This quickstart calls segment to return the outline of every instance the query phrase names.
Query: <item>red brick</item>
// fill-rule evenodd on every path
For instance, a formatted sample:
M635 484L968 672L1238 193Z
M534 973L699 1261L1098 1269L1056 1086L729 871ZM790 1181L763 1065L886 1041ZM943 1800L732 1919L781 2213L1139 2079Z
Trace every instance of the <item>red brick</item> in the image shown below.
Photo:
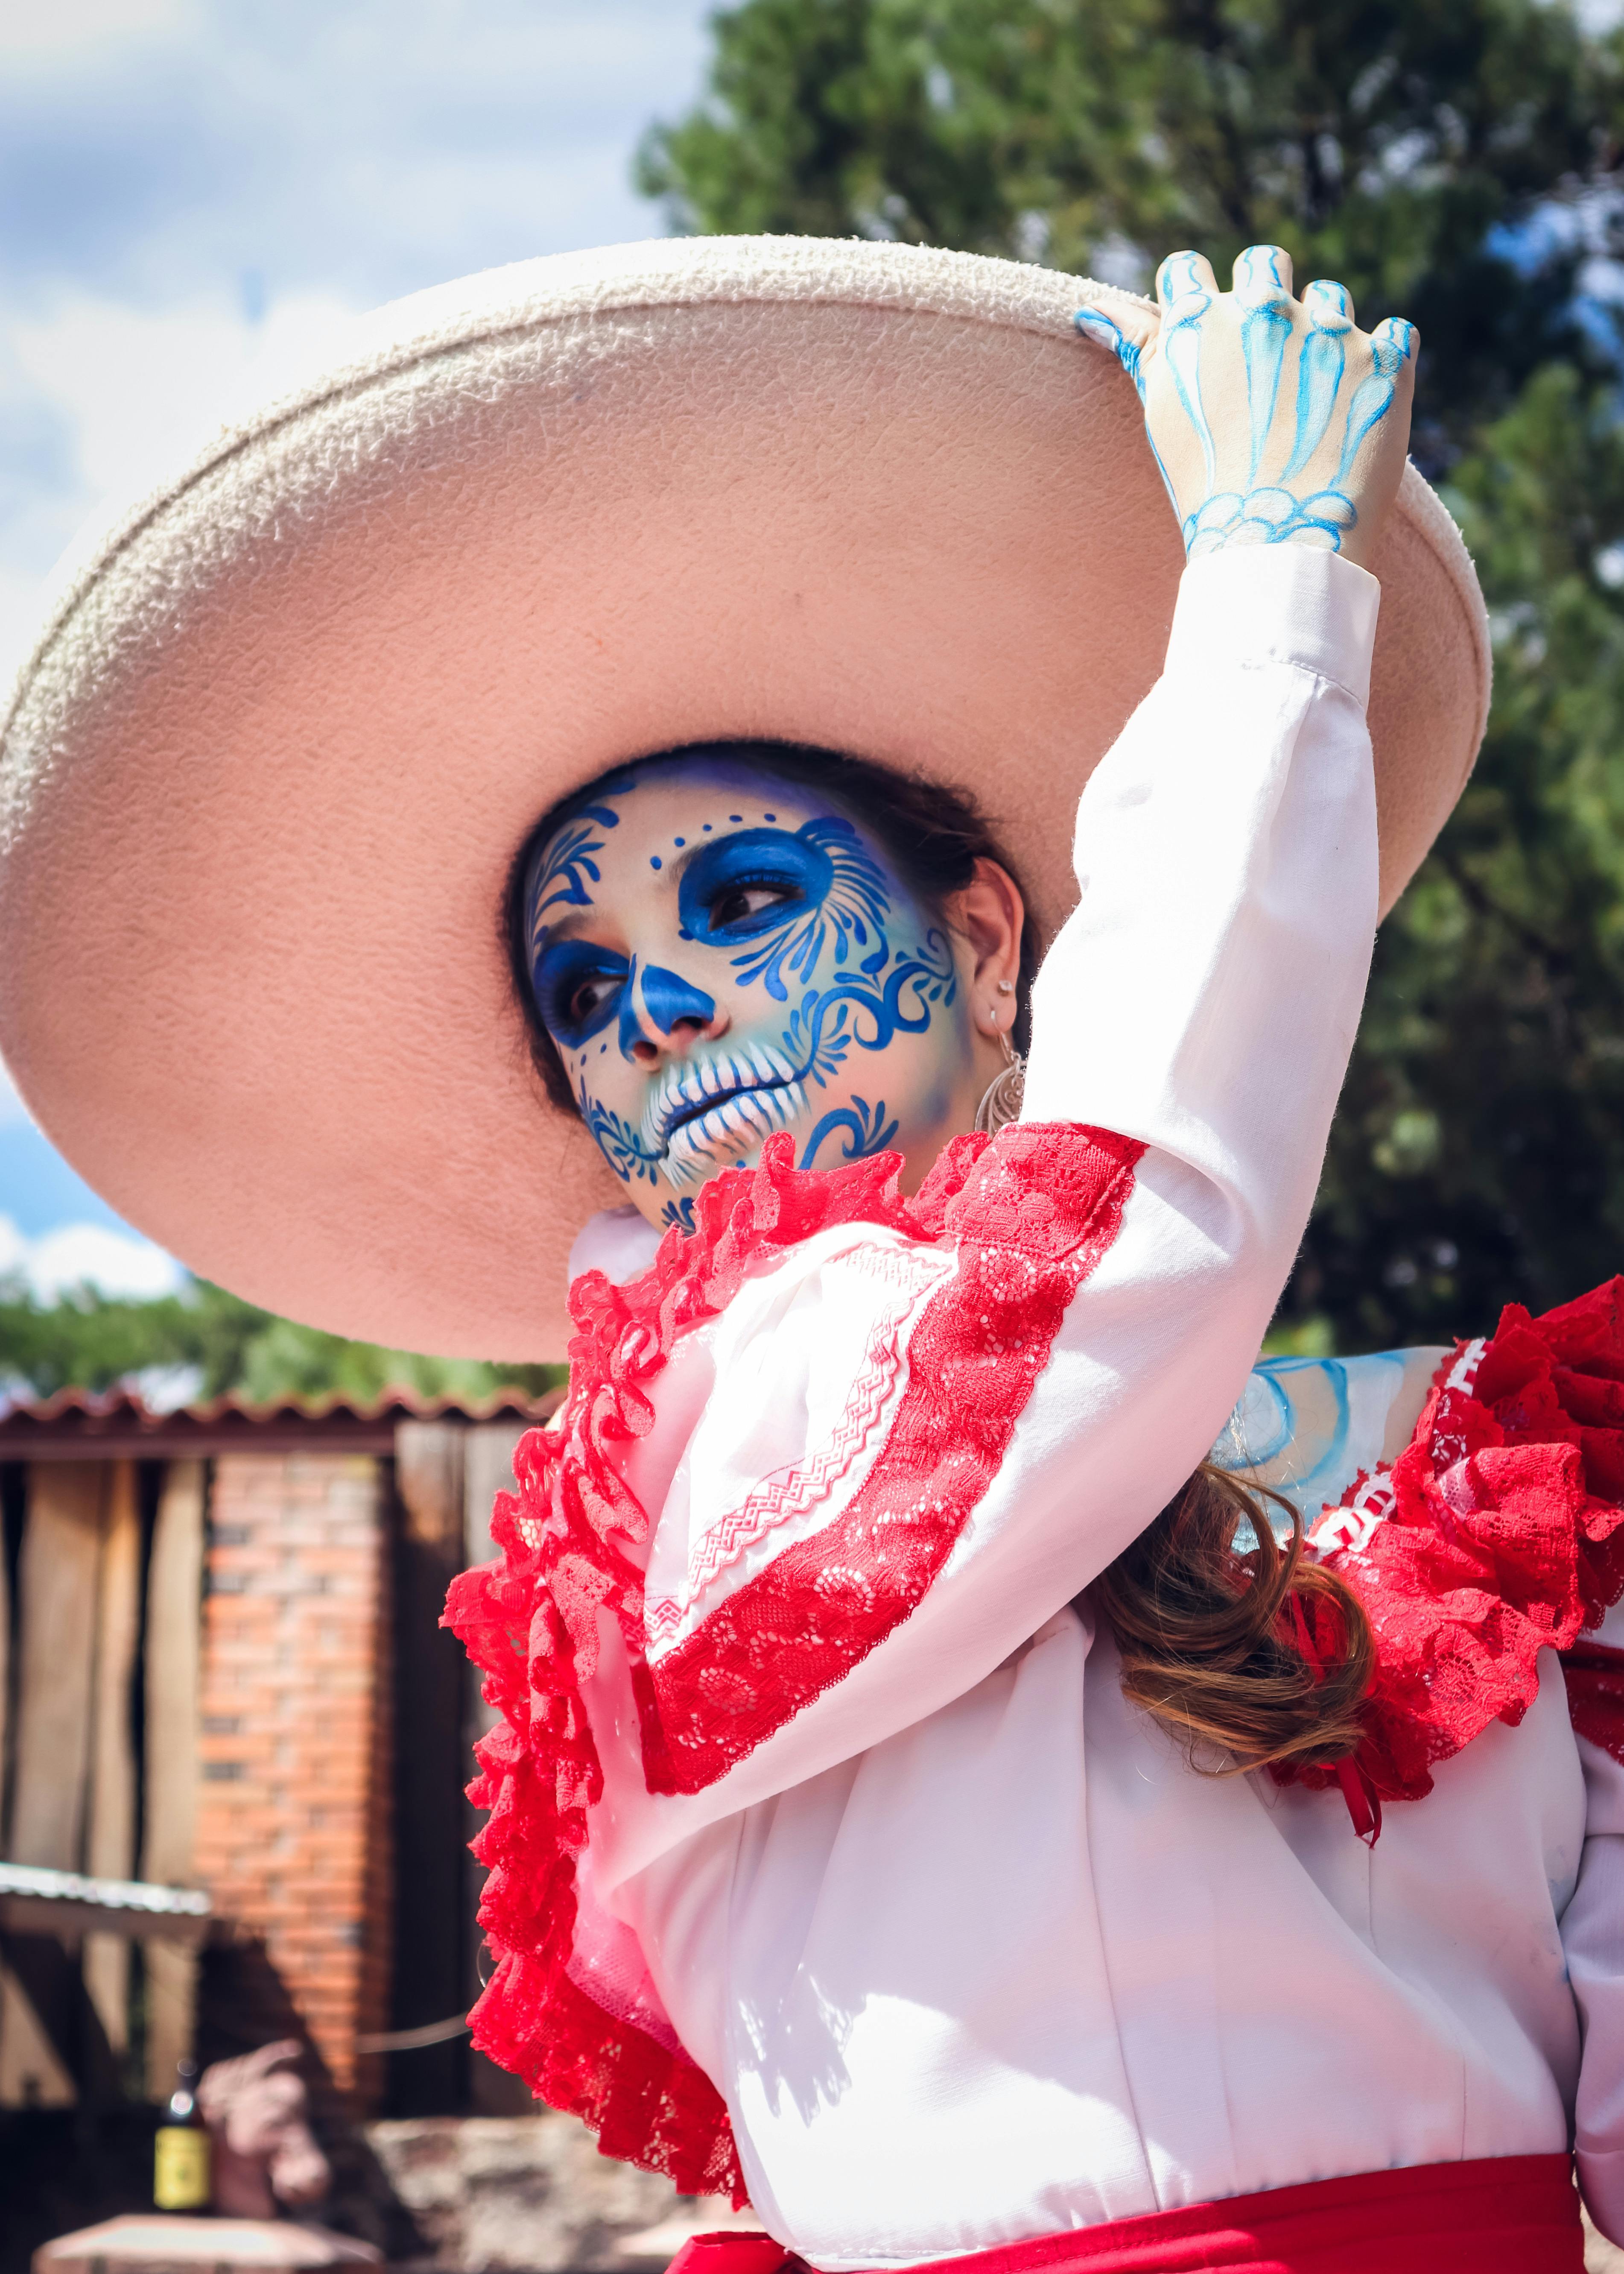
M377 1710L388 1682L385 1546L379 1471L371 1459L355 1456L239 1454L214 1464L214 1525L247 1533L211 1547L209 1593L204 1630L203 1713L237 1719L238 1729L204 1739L203 1759L242 1767L237 1779L205 1781L200 1788L198 1858L222 1909L266 1939L267 1953L341 2085L356 2081L355 2036L383 2025L387 1975L388 1727ZM376 2090L380 2066L368 2060L363 2082Z

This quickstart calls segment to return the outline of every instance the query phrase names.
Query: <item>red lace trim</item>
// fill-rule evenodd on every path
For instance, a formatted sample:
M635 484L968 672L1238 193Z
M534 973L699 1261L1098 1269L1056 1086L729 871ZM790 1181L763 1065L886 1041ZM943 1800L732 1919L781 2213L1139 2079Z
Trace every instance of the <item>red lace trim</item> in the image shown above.
M666 2174L682 2193L745 2192L724 2101L695 2065L598 2005L568 1976L576 1909L575 1863L603 1779L581 1690L596 1667L599 1612L617 1619L634 1673L650 1790L698 1790L844 1673L914 1608L995 1471L1071 1294L1115 1236L1142 1147L1093 1128L1016 1126L997 1137L955 1140L911 1204L898 1195L894 1156L828 1172L797 1172L788 1137L769 1139L759 1169L719 1176L698 1195L695 1234L668 1233L648 1272L624 1288L589 1273L572 1288L571 1390L553 1429L529 1433L515 1455L519 1495L499 1495L492 1525L500 1559L454 1582L445 1617L485 1673L484 1696L501 1719L479 1745L472 1799L491 1812L474 1849L488 1871L479 1916L498 1966L473 2014L474 2043L553 2106L580 2114L599 2132L602 2150ZM747 1585L650 1679L643 1654L642 1547L650 1522L618 1472L615 1449L647 1434L654 1416L647 1390L682 1330L723 1309L749 1272L790 1245L853 1221L885 1226L921 1240L955 1236L961 1264L915 1328L910 1386L874 1479L841 1523L838 1570L831 1538L810 1544L782 1583L774 1569ZM733 1654L719 1683L708 1681L701 1659L724 1648ZM741 1667L749 1676L752 1719L732 1718ZM798 1630L792 1659L781 1631L793 1587ZM773 1706L759 1702L760 1670L770 1650ZM777 1641L760 1646L756 1618L780 1628Z
M841 1678L911 1614L929 1587L1001 1465L1011 1434L1076 1290L1115 1239L1141 1148L1101 1132L1011 1129L944 1208L945 1231L955 1237L958 1269L928 1300L909 1339L907 1386L873 1471L837 1520L808 1540L790 1545L641 1677L644 1759L651 1791L694 1793L713 1782Z
M1624 1592L1624 1278L1617 1279L1538 1319L1511 1305L1475 1363L1464 1345L1444 1365L1406 1452L1372 1485L1363 1479L1348 1497L1348 1541L1323 1557L1358 1593L1374 1629L1379 1658L1357 1765L1378 1799L1416 1799L1432 1790L1432 1766L1458 1752L1496 1720L1517 1725L1538 1694L1538 1652L1547 1646L1567 1653ZM1333 1769L1298 1770L1297 1780L1322 1788L1335 1780ZM1385 1506L1373 1526L1352 1513L1375 1498ZM1315 1644L1335 1647L1328 1626Z

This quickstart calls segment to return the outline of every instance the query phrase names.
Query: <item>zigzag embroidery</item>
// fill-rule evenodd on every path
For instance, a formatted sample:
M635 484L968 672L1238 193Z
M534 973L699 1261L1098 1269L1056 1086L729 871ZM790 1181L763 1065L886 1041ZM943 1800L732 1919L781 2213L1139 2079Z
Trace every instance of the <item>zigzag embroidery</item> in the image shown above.
M1326 1508L1309 1532L1310 1545L1320 1560L1335 1554L1363 1554L1380 1525L1395 1507L1395 1495L1389 1480L1394 1464L1385 1462L1357 1476L1340 1503ZM1464 1442L1443 1427L1450 1410L1447 1401L1455 1395L1470 1395L1488 1344L1482 1337L1464 1344L1447 1364L1440 1381L1434 1377L1441 1394L1432 1439L1436 1457L1444 1461L1458 1458Z
M1322 1560L1330 1555L1361 1551L1395 1505L1395 1495L1389 1481L1392 1464L1383 1462L1372 1472L1361 1472L1354 1480L1342 1503L1325 1509L1309 1533L1309 1541L1317 1558Z
M1489 1339L1479 1337L1463 1345L1443 1382L1438 1414L1434 1425L1433 1460L1440 1472L1464 1455L1467 1442L1457 1427L1448 1427L1457 1415L1456 1397L1470 1397Z
M916 1260L883 1250L856 1253L846 1261L898 1286L905 1299L882 1314L874 1326L849 1400L832 1434L810 1459L798 1463L756 1486L740 1504L709 1525L691 1547L683 1593L645 1599L644 1623L651 1658L676 1638L686 1615L712 1581L769 1531L811 1510L827 1497L867 1449L905 1365L900 1329L921 1290L907 1266Z

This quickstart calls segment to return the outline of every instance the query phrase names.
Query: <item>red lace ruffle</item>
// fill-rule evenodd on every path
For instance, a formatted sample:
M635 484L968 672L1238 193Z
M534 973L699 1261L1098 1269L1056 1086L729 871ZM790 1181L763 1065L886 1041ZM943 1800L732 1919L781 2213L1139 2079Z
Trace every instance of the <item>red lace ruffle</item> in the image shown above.
M1539 1650L1569 1651L1624 1591L1624 1278L1534 1320L1521 1306L1508 1306L1487 1344L1460 1346L1442 1367L1410 1445L1388 1472L1359 1480L1343 1505L1314 1527L1324 1560L1361 1598L1375 1632L1379 1659L1357 1766L1381 1800L1418 1799L1432 1789L1432 1767L1458 1752L1496 1720L1517 1725L1538 1694ZM1335 1781L1335 1771L1304 1769L1300 1781L1322 1788ZM1590 1680L1588 1657L1576 1688ZM1329 1630L1315 1643L1334 1647Z
M479 1916L498 1964L472 2015L475 2044L552 2105L580 2114L599 2132L602 2150L667 2174L682 2192L745 2194L724 2102L695 2065L598 2004L568 1975L576 1916L575 1864L603 1780L581 1689L595 1669L600 1612L617 1620L632 1668L650 1790L700 1790L841 1675L913 1609L989 1480L1074 1289L1114 1236L1142 1147L1094 1129L1019 1126L951 1143L912 1203L898 1195L894 1156L811 1174L796 1171L788 1137L769 1139L758 1170L723 1174L699 1193L694 1235L667 1234L649 1272L623 1288L590 1273L572 1287L571 1391L553 1428L527 1434L515 1456L519 1495L499 1495L492 1526L501 1559L454 1582L445 1617L485 1673L484 1696L501 1719L476 1749L481 1770L470 1796L491 1813L474 1849L488 1870ZM928 1242L952 1234L960 1266L916 1324L909 1389L874 1476L843 1518L840 1539L791 1552L738 1592L652 1675L644 1658L641 1561L649 1519L620 1476L616 1451L652 1426L649 1388L682 1330L722 1310L751 1270L816 1232L861 1221ZM741 1682L751 1714L737 1713Z
M681 1644L643 1672L644 1760L650 1790L696 1792L717 1780L845 1675L911 1614L933 1582L1002 1463L1011 1434L1076 1290L1115 1238L1141 1147L1095 1130L1007 1131L956 1193L947 1184L929 1191L930 1223L954 1239L957 1270L926 1303L910 1337L908 1384L871 1473L838 1518L810 1539L788 1546L758 1575L741 1585Z

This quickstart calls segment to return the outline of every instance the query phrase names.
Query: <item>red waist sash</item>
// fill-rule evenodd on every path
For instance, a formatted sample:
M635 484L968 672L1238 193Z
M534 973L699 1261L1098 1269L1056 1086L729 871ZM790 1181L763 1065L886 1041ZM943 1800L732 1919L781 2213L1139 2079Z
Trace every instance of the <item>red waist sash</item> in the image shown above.
M1297 2186L1065 2232L967 2255L920 2263L909 2274L1196 2274L1222 2268L1230 2274L1583 2274L1583 2251L1578 2199L1568 2156L1550 2154L1411 2167ZM816 2274L766 2235L736 2230L694 2237L677 2253L670 2274Z

